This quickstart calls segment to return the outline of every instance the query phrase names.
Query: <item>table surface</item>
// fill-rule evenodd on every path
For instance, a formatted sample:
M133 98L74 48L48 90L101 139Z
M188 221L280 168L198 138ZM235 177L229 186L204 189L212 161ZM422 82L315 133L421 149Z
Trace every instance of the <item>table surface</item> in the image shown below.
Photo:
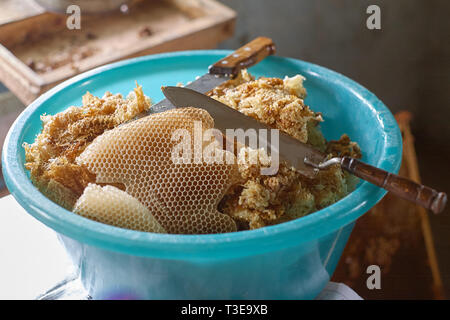
M13 196L9 195L0 199L0 300L21 299L34 299L60 282L73 272L73 266L59 241L55 232L29 215L16 201ZM346 300L361 299L353 290L341 283L330 282L317 299L331 300Z
M33 299L55 285L66 276L72 265L62 246L59 242L55 233L30 215L9 195L0 199L0 299Z

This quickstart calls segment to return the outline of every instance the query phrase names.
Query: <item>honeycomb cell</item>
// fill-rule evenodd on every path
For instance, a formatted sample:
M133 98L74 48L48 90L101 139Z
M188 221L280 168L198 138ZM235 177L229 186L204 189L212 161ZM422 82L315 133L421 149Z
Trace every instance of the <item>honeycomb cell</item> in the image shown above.
M125 185L126 193L141 203L168 233L194 234L215 233L236 231L236 224L231 217L217 211L217 205L231 185L238 181L239 173L236 161L232 164L196 162L192 153L189 163L172 161L172 152L179 141L172 138L175 130L184 129L189 133L191 142L182 144L194 153L194 121L201 121L203 131L212 128L214 124L213 120L205 110L193 108L182 108L151 115L115 128L96 138L76 160L76 162L96 174L96 183L120 183ZM224 154L228 151L218 149L215 151Z
M82 195L77 201L74 207L73 211L80 215L93 220L118 227L147 232L165 233L166 231L158 222L146 207L141 204L138 200L127 193L113 186L106 186L102 187L95 184L89 184L85 189Z

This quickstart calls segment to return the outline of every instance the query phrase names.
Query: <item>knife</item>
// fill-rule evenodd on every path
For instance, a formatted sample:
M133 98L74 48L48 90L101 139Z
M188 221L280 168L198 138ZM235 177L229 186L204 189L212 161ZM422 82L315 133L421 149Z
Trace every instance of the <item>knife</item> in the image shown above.
M312 179L319 170L324 170L333 165L339 165L343 169L360 178L385 189L400 197L418 204L435 213L440 213L445 207L447 200L447 195L443 192L439 192L431 188L408 179L367 164L357 159L345 156L327 159L327 155L285 133L280 131L278 141L264 141L263 144L267 152L278 152L281 159L285 160L302 174ZM212 98L188 88L163 86L163 94L175 107L193 107L205 109L214 120L216 128L220 130L226 138L228 129L241 129L253 132L262 129L269 131L274 129Z
M241 70L247 68L256 64L268 56L274 54L276 50L275 45L270 38L264 37L258 37L219 61L209 67L208 73L198 78L194 81L186 85L187 88L203 93L207 92L238 75ZM174 108L174 107L169 100L165 99L153 105L150 109L150 113L156 113L165 111Z

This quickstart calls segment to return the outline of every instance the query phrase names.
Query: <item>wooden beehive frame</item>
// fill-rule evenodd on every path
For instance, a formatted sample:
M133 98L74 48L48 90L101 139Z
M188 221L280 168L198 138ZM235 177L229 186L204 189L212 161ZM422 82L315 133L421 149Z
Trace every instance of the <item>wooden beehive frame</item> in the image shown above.
M428 261L433 280L432 289L436 299L443 299L445 298L442 280L436 253L429 219L427 210L417 205L416 211L420 218L421 225L425 248L428 257ZM403 155L408 164L408 177L412 180L421 184L421 180L419 171L417 158L414 145L414 138L411 132L410 123L412 115L408 112L404 111L396 114L396 118L403 136Z
M82 17L82 30L67 30L66 25L67 16L39 11L25 18L0 25L0 80L27 105L41 94L60 82L77 74L101 65L127 58L149 54L169 51L214 48L220 42L230 37L234 30L235 12L214 0L153 0L142 2L141 10L135 10L136 17L124 16L119 13L104 16L100 19L92 16ZM30 57L38 56L38 58L58 54L61 50L56 44L63 45L71 35L76 35L81 39L86 39L94 32L101 35L89 41L80 42L76 47L90 46L101 49L97 52L78 61L69 63L44 72L36 72L31 66ZM148 29L150 34L142 37L138 34L143 28ZM49 45L55 45L54 50Z

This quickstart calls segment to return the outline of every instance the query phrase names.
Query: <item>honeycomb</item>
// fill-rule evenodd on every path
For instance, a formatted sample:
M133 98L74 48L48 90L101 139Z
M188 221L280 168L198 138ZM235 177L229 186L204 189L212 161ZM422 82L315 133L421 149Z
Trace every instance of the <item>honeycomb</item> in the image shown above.
M205 110L193 108L183 108L155 114L122 125L106 132L96 138L76 159L77 164L84 166L96 175L96 183L121 184L125 186L125 192L144 205L168 233L185 234L197 234L231 232L237 229L234 220L229 216L217 211L217 206L230 186L238 182L239 173L236 161L222 161L222 163L212 163L208 157L201 159L191 152L183 153L179 161L173 161L173 150L180 145L182 150L195 150L199 143L205 144L204 139L180 142L173 138L178 129L184 129L193 138L196 124L201 123L202 133L214 127L214 121ZM214 155L227 159L235 156L213 144L215 150ZM97 215L106 216L109 206L102 209L98 207Z
M157 221L147 208L136 199L125 192L113 186L108 185L104 187L91 183L85 189L82 195L77 201L74 207L73 212L90 219L107 224L123 228L147 232L166 233L165 229Z
M71 211L76 201L81 195L88 184L95 182L95 176L83 167L76 164L75 160L93 140L104 132L132 119L137 115L150 108L150 99L144 95L142 87L138 85L125 99L121 94L113 94L107 91L101 98L94 96L88 92L82 97L82 106L78 107L74 106L54 115L41 115L43 129L32 144L24 143L26 162L25 166L30 172L30 178L34 184L45 196Z

